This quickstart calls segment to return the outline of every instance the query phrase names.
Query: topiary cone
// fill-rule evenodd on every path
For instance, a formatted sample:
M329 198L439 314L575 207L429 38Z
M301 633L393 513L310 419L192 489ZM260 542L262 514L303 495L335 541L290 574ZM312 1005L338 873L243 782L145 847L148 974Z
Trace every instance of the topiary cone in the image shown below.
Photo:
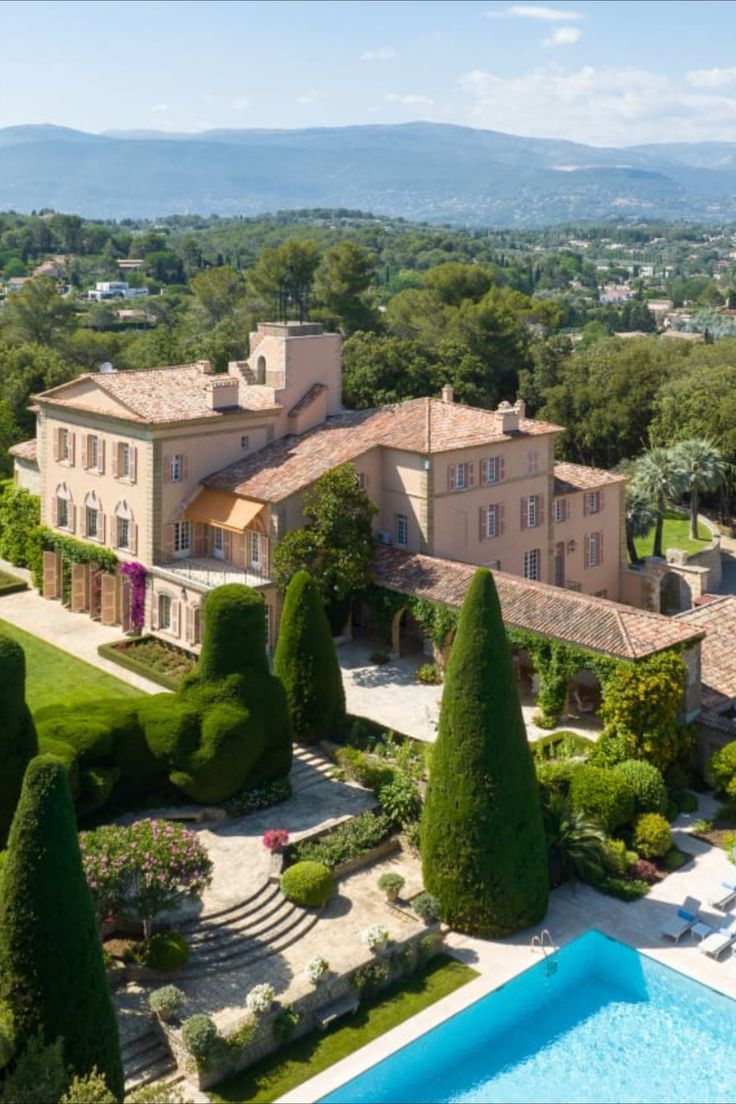
M492 572L482 567L475 573L466 594L446 673L438 735L421 825L421 849L425 887L441 901L443 919L456 930L483 937L505 936L538 922L545 914L548 898L547 856L537 784Z
M37 736L33 720L25 699L25 655L21 645L8 637L0 634L0 850L5 848L10 827L20 794L24 775L29 762L38 753Z

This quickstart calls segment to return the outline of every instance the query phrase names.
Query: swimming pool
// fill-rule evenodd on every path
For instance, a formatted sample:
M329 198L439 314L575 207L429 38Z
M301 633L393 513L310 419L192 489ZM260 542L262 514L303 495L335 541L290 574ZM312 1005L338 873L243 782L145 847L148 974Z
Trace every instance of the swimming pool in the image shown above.
M736 1002L598 932L592 930L538 964L324 1098L320 1104L368 1104L381 1101L393 1104L492 1104L496 1102L621 1102L736 1102Z

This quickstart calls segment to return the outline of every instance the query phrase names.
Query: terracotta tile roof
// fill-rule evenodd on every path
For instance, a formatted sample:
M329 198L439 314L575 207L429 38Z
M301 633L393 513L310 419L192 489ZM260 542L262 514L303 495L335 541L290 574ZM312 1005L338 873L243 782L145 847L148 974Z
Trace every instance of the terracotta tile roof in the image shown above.
M730 707L736 697L736 596L724 595L679 615L674 619L681 624L705 633L701 651L701 677L703 685L703 703L718 713Z
M554 472L554 495L563 495L577 492L583 490L594 490L609 484L624 482L628 479L625 475L601 469L569 463L555 463Z
M127 408L129 420L146 423L166 423L204 418L219 419L235 411L244 412L278 408L269 400L264 390L249 387L239 380L238 405L223 411L213 411L209 406L206 388L209 380L221 380L227 377L203 373L196 363L157 369L90 374L76 378L72 383L82 379L91 379L103 391ZM70 389L68 383L39 394L37 398L79 409L95 409L92 405L65 393Z
M722 733L732 739L736 739L736 721L730 718L725 717L709 709L703 708L698 717L698 722L705 727Z
M37 461L37 441L35 437L29 440L15 444L8 449L9 455L22 459L30 461Z
M638 659L673 646L700 639L703 631L672 618L556 587L523 579L503 572L493 571L505 623L622 659ZM372 570L375 582L403 593L411 594L456 607L460 606L476 567L464 563L408 553L395 548L381 547L375 553Z
M327 386L322 383L315 383L288 412L288 417L297 416L309 407L318 396L328 390Z
M427 454L517 439L519 435L499 433L494 412L434 399L421 398L370 410L346 412L332 417L302 435L289 435L208 477L203 482L210 486L266 501L278 501L295 493L335 466L352 460L379 445ZM520 434L536 435L556 432L561 428L549 423L520 418Z

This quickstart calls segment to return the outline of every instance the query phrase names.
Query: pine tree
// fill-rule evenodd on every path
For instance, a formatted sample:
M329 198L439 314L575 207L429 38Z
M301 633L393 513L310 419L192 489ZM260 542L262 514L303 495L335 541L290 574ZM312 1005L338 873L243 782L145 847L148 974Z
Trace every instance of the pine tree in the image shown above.
M447 669L438 734L421 826L421 846L425 887L441 901L443 919L457 930L486 938L508 935L539 921L546 912L548 893L547 855L537 785L495 586L489 569L479 568L468 587Z
M322 739L334 737L340 730L345 721L345 699L342 679L329 624L320 593L311 575L305 571L298 571L288 584L281 618L278 642L274 658L274 672L281 680L286 690L295 738L306 743L315 743Z
M48 1045L58 1037L64 1038L64 1056L74 1075L85 1076L97 1067L117 1099L123 1099L123 1077L117 1028L95 922L92 902L83 871L71 795L65 768L58 760L45 756L35 758L28 767L10 834L0 907L0 994L13 1010L17 1046L21 1050L39 1030Z
M25 657L22 647L9 637L0 634L0 850L5 847L12 820L19 799L24 774L31 759L38 751L35 727L25 699Z

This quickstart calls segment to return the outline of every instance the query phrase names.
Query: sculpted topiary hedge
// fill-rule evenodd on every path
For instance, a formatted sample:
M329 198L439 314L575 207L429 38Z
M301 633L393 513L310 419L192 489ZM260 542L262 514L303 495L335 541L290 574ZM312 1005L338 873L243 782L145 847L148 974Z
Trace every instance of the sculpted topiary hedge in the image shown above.
M247 787L259 786L289 774L292 751L292 733L285 692L279 680L269 673L266 651L265 605L261 596L246 587L235 583L210 592L204 610L206 629L200 664L177 693L143 696L137 701L102 701L94 705L47 711L38 721L40 748L60 758L68 768L78 811L88 813L104 804L111 796L120 801L155 793L171 784L197 802L220 802Z
M25 655L21 646L10 638L0 634L0 851L4 848L21 789L24 773L29 762L38 752L35 726L25 699Z

